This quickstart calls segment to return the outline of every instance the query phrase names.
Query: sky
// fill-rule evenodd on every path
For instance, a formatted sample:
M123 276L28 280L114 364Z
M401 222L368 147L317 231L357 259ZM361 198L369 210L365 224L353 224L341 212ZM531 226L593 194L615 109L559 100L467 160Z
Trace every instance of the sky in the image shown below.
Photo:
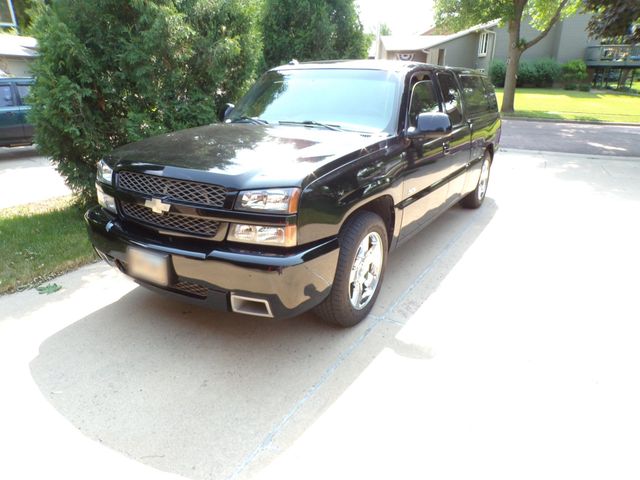
M360 13L360 18L366 32L372 31L376 31L378 23L386 23L391 29L393 35L409 35L427 30L434 23L433 12L433 0L356 0Z

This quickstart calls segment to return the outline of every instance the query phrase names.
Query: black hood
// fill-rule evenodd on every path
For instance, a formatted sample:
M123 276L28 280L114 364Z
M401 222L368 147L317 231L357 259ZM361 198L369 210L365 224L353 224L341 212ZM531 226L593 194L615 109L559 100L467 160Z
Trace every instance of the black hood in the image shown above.
M362 155L379 149L386 136L370 136L355 132L335 131L317 127L237 124L217 124L184 130L150 138L118 148L105 160L116 169L131 167L149 170L160 169L164 175L210 182L237 189L297 186L305 185L330 163L351 154Z

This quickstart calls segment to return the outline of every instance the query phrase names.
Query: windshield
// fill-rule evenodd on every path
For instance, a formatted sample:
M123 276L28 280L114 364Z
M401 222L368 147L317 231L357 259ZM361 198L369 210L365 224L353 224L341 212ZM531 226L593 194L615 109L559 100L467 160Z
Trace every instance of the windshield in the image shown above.
M323 124L344 129L374 133L384 131L393 132L396 118L399 84L396 76L391 72L374 70L332 69L303 69L297 70L270 71L263 75L238 104L229 117L230 122L246 119L258 119L271 123L297 123L311 125Z

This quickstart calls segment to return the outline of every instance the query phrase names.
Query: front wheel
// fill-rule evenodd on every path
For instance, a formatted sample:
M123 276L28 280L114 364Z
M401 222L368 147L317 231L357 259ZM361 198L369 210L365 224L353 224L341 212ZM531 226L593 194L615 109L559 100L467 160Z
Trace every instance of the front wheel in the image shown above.
M340 235L340 252L335 277L330 294L315 310L318 315L326 321L346 328L355 325L364 319L372 309L379 292L386 264L388 240L384 221L377 215L370 212L361 212L348 221Z
M485 197L489 181L492 158L489 152L485 151L482 163L480 176L476 188L462 199L461 203L463 207L472 209L479 208L482 204Z

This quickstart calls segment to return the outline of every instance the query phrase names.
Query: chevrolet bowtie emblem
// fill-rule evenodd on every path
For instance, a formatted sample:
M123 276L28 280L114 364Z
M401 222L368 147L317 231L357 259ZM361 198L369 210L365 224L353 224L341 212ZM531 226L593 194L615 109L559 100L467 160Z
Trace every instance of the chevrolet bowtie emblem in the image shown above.
M171 206L170 204L163 203L162 199L156 198L151 198L153 199L146 200L144 205L149 208L155 213L162 215L170 210Z

